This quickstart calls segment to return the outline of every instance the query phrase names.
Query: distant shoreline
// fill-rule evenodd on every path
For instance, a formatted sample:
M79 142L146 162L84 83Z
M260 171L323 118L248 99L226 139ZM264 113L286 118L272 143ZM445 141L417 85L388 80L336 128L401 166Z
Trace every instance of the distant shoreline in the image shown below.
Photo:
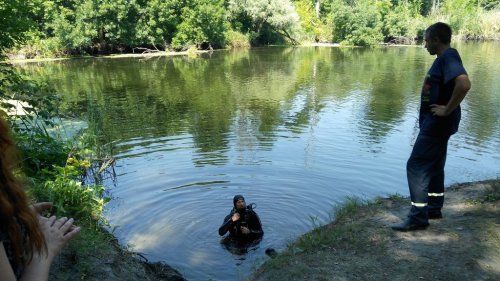
M91 56L93 55L83 56L68 57L54 58L45 58L23 59L9 59L4 62L13 64L17 64L39 62L43 62L58 61L76 59L89 59L112 58L140 58L142 57L147 58L151 57L174 56L181 56L190 55L191 53L196 54L200 54L212 52L207 50L198 50L194 52L186 51L177 52L167 51L163 51L143 53L131 53L117 54L103 55L99 55Z
M176 56L188 56L194 54L202 54L225 50L232 50L230 49L216 49L214 50L210 50L182 51L178 52L172 51L160 51L140 53L130 53L102 55L86 55L70 57L50 58L41 58L25 59L21 58L17 59L8 59L4 61L13 64L33 63L40 62L46 62L67 60L76 59L81 59L122 58L149 58L153 57ZM298 45L272 45L244 48L245 49L252 49L266 47L275 47L279 46L284 47L315 47L338 48L363 48L358 46L343 46L338 43L305 43ZM384 44L381 44L382 47L401 47L420 46L418 45Z
M60 61L64 60L81 59L97 59L106 58L110 59L119 58L146 58L159 57L182 56L186 56L202 54L216 52L214 51L232 50L230 49L215 49L213 50L199 50L193 51L189 50L176 52L177 51L159 51L139 53L120 53L104 55L85 55L69 57L51 58L39 58L27 59L21 58L17 59L15 58L6 60L3 62L14 64ZM337 48L365 48L358 46L344 46L338 43L305 43L298 45L272 45L244 48L242 49L252 49L266 47L274 47L278 46L285 47L314 47ZM421 47L421 44L399 44L381 43L378 47Z

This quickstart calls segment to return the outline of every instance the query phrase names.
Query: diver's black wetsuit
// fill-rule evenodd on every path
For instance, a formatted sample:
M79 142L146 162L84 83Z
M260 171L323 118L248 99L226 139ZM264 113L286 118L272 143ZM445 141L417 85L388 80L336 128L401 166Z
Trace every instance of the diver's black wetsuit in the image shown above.
M264 233L262 227L259 217L251 207L252 206L248 206L245 210L240 211L240 219L234 223L231 218L236 211L235 207L232 209L229 215L226 216L223 223L219 229L219 235L224 235L229 231L231 237L239 239L251 240L256 239L262 237ZM241 231L242 226L247 227L250 231L250 233L245 235Z

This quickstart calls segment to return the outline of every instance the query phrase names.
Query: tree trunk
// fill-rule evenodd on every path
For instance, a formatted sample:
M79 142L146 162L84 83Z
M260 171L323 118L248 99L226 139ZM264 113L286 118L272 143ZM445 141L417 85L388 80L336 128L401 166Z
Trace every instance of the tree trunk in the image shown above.
M436 9L438 9L440 4L440 0L433 0L432 3L432 9L433 13Z
M315 7L316 17L319 18L320 14L320 0L316 0L315 3Z

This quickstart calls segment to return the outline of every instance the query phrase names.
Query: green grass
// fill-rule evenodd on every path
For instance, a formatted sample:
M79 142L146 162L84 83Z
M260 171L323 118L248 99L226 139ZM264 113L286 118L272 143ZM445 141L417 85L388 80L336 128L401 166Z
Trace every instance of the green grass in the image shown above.
M339 251L345 253L355 253L376 254L383 252L389 235L388 230L377 228L377 222L371 222L360 218L371 217L376 208L380 207L379 200L368 201L355 197L347 197L342 204L334 208L333 213L334 220L327 225L319 226L316 218L311 216L310 219L314 229L298 238L297 240L289 244L286 250L274 258L267 261L257 271L263 271L268 273L267 280L297 280L297 276L306 276L310 270L305 260L313 260L326 257L331 258L331 252ZM364 231L368 228L375 231Z
M364 247L364 242L369 238L351 234L361 231L367 225L361 225L354 220L355 216L370 214L377 203L364 200L357 197L346 197L344 203L335 207L333 211L333 220L331 224L320 226L317 221L316 217L310 216L310 220L313 227L313 230L305 234L295 241L289 244L285 255L289 254L293 255L298 254L303 252L314 251L320 248L328 248L331 244L342 245L349 245L349 247ZM342 223L342 228L337 226Z
M339 276L340 280L351 280L355 275L370 277L366 280L383 280L389 276L401 276L407 273L398 263L404 263L409 261L404 257L395 258L387 255L387 250L400 247L401 240L385 223L381 223L378 213L382 212L382 219L393 213L392 207L399 210L400 204L409 200L397 194L391 195L389 199L379 198L369 201L354 197L349 197L345 199L344 203L334 208L333 221L327 225L319 226L316 217L311 216L310 220L314 229L289 244L287 249L274 258L268 260L259 268L255 272L250 280L291 280L331 280L333 276ZM483 195L474 191L470 196L476 198L474 206L467 206L466 214L462 219L455 216L449 218L460 221L459 226L464 227L455 231L456 224L447 231L451 242L442 243L457 243L465 232L475 239L467 251L461 254L465 260L469 259L475 263L476 258L486 253L493 259L486 260L486 265L490 266L495 259L500 248L500 233L496 219L498 215L497 203L499 199L500 181L496 180L476 183L480 188L487 187ZM416 246L426 248L426 243L414 241L408 244L410 253ZM449 252L455 253L463 251L458 248ZM444 281L442 272L436 272ZM456 186L457 190L466 184ZM380 267L387 266L387 271ZM420 269L413 271L420 274ZM467 195L470 189L463 194ZM361 267L363 272L358 272Z
M392 201L396 202L403 203L408 201L408 198L401 195L397 193L395 194L393 194L388 197L388 199L390 199Z
M496 180L498 181L491 181L489 185L483 195L483 197L482 197L485 202L496 202L500 201L500 181Z
M343 204L336 206L333 211L335 220L342 220L349 217L353 214L357 213L360 209L360 208L368 205L368 202L357 197L346 197L346 198Z

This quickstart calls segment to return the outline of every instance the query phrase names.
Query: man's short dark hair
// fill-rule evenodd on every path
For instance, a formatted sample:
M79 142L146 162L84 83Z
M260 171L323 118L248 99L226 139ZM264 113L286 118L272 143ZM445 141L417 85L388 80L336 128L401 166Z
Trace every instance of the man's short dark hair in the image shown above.
M426 32L430 38L437 38L441 43L445 44L449 44L451 41L452 32L451 27L447 24L442 22L438 22L426 28Z

